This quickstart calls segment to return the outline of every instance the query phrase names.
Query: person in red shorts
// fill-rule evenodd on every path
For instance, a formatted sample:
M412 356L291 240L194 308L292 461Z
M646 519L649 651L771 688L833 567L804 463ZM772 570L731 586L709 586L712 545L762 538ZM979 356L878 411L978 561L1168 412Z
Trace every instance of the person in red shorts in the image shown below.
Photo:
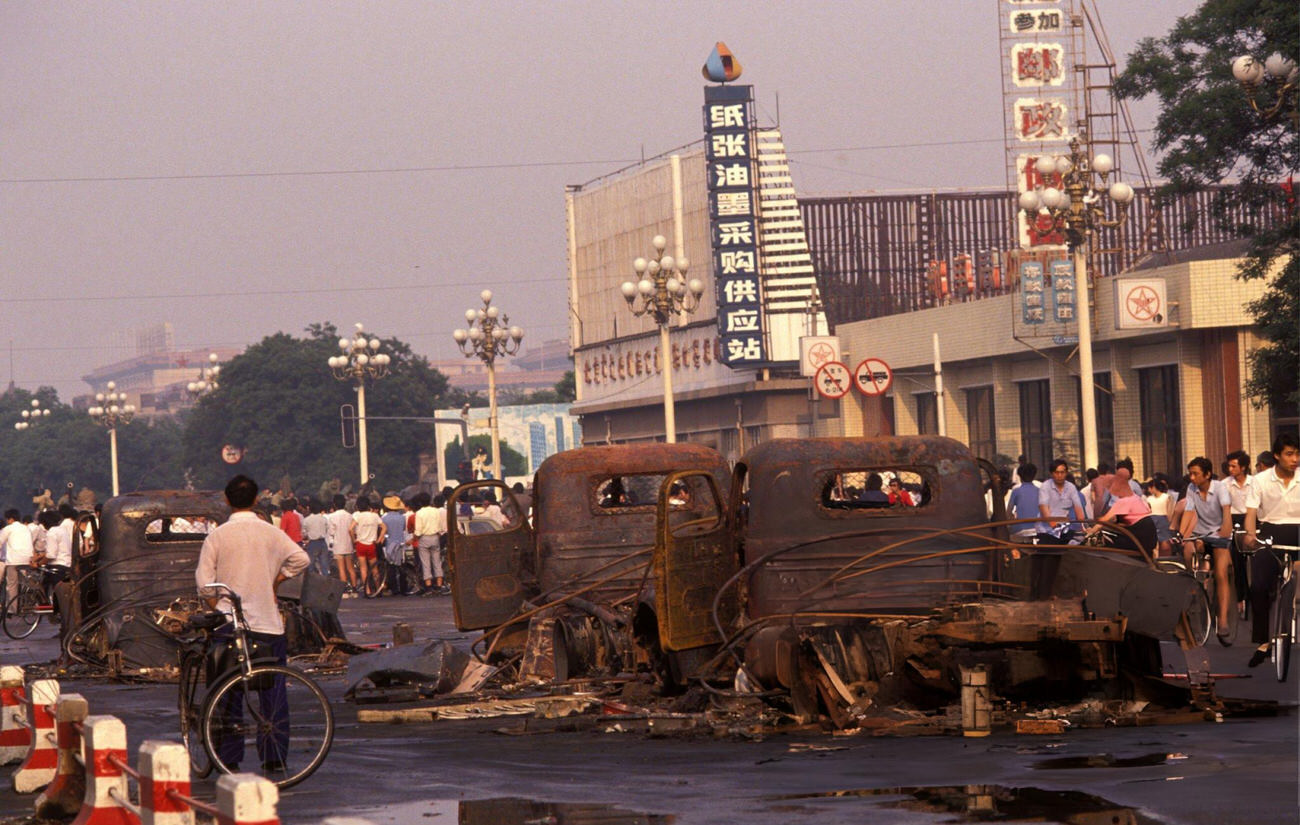
M369 596L377 591L377 582L372 582L372 570L377 554L377 549L384 541L387 530L380 517L371 508L371 503L367 497L359 496L356 503L356 511L353 515L350 534L356 553L360 569L361 583L359 589Z

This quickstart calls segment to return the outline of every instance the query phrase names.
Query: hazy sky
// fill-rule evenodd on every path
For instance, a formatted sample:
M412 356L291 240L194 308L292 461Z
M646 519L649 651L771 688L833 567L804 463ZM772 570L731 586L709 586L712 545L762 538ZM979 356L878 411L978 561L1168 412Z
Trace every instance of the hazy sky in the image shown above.
M564 188L701 138L702 64L716 40L724 40L740 60L766 122L780 116L799 194L1005 186L999 34L1003 13L995 0L927 0L923 2L347 2L72 2L5 0L0 6L0 345L13 347L12 378L21 386L53 385L64 401L88 389L78 376L131 353L107 349L113 331L171 320L179 347L243 346L279 330L299 335L308 323L329 320L403 338L432 359L456 356L450 334L485 286L533 342L566 336ZM1120 64L1139 37L1163 35L1195 0L1096 2ZM1152 109L1136 109L1139 129L1150 129Z

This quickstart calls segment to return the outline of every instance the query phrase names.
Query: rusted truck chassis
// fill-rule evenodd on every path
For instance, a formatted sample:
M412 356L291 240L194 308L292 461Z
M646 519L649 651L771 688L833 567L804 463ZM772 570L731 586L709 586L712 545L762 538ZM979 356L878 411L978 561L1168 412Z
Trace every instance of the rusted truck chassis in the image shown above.
M922 707L948 704L960 691L964 674L982 670L999 696L1062 700L1089 695L1130 696L1160 672L1158 640L1186 638L1187 615L1203 608L1195 581L1160 572L1147 556L1129 551L1042 548L1009 542L996 471L952 439L924 436L875 439L793 439L769 441L750 450L729 474L716 451L691 444L587 448L553 456L538 471L534 495L535 531L520 519L505 529L477 535L453 529L451 551L457 624L463 629L486 629L483 651L524 653L523 676L540 679L611 675L650 665L670 689L700 677L742 693L786 697L801 718L823 715L845 727L873 707L902 702ZM494 485L499 497L510 495L501 486L486 482L459 488L451 506ZM985 493L990 488L994 514L987 516ZM655 482L653 504L641 487Z

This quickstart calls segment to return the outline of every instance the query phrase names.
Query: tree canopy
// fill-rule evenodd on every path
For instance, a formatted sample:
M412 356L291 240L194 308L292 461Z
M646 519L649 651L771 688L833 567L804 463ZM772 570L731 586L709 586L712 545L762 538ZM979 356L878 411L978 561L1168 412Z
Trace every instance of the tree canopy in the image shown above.
M1239 55L1251 55L1261 61L1276 53L1294 60L1300 55L1300 19L1293 0L1207 0L1193 13L1180 19L1165 37L1140 40L1115 86L1117 95L1135 100L1155 95L1160 104L1153 145L1164 153L1158 167L1171 193L1199 190L1234 180L1238 185L1216 191L1213 219L1251 240L1250 251L1239 273L1245 279L1263 278L1280 269L1262 297L1249 307L1264 345L1248 354L1250 369L1245 387L1257 405L1293 408L1300 402L1297 374L1300 363L1300 254L1300 215L1296 208L1294 176L1300 161L1300 130L1297 125L1295 84L1272 117L1266 117L1281 83L1263 83L1249 91L1234 79L1230 63ZM1230 226L1229 214L1248 216ZM1252 94L1259 110L1251 106Z
M338 381L332 375L326 359L338 353L338 329L331 323L311 325L302 339L280 333L264 338L222 367L220 387L197 404L185 429L183 460L198 486L219 487L235 469L250 475L267 487L276 487L287 474L294 489L316 490L321 482L337 476L345 486L359 487L359 458L352 425L341 418L341 409L348 404L356 415L356 380ZM381 338L383 351L391 357L390 374L380 380L367 380L366 394L369 467L378 489L401 488L417 477L419 453L434 450L434 430L432 422L384 419L427 418L455 400L444 376L397 338ZM222 460L221 451L226 444L243 449L243 459L233 467ZM350 436L350 446L344 447L344 432Z

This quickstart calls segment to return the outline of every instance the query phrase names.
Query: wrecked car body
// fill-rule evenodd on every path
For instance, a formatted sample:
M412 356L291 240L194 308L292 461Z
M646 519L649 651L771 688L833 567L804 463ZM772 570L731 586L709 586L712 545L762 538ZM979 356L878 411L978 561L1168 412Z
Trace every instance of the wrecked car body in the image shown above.
M691 444L647 444L570 450L548 458L536 471L530 524L513 493L499 481L478 481L457 488L448 504L450 561L454 617L459 630L490 630L483 644L493 653L522 652L521 677L543 681L595 675L612 675L650 663L661 651L655 639L658 583L654 562L660 489L672 473L690 469L700 498L727 489L729 470L721 455L709 447ZM484 533L469 529L480 517L458 516L462 503L483 502L489 492L500 504L502 519L499 529ZM687 650L717 642L712 630L692 645L674 647L682 653L657 662L660 667L681 667ZM699 595L697 608L706 615L716 586L707 586Z
M73 563L70 578L55 588L61 615L61 641L65 660L114 673L168 671L177 665L178 636L190 614L202 610L194 580L201 545L210 531L229 517L230 508L221 492L168 490L131 493L111 498L104 504L100 519L89 513L79 516L73 534ZM341 589L331 580L310 571L281 585L280 591L291 652L298 653L319 651L326 637L339 637L337 611Z
M501 529L476 536L460 525L450 531L455 619L461 630L483 630L475 652L498 668L495 685L606 684L624 703L633 683L653 678L659 695L772 707L796 721L840 728L867 728L906 724L915 730L990 723L992 698L1030 708L1048 702L1186 700L1186 693L1160 682L1159 640L1173 640L1194 649L1189 617L1203 610L1203 593L1190 577L1168 575L1140 552L1112 548L1044 547L1010 542L996 471L955 440L935 437L780 439L754 446L730 472L710 449L691 445L585 448L553 456L538 472L531 526L503 484L481 481L457 489L448 513L492 487L506 514ZM956 721L939 722L960 702L969 705ZM1030 717L1026 729L1052 725Z

